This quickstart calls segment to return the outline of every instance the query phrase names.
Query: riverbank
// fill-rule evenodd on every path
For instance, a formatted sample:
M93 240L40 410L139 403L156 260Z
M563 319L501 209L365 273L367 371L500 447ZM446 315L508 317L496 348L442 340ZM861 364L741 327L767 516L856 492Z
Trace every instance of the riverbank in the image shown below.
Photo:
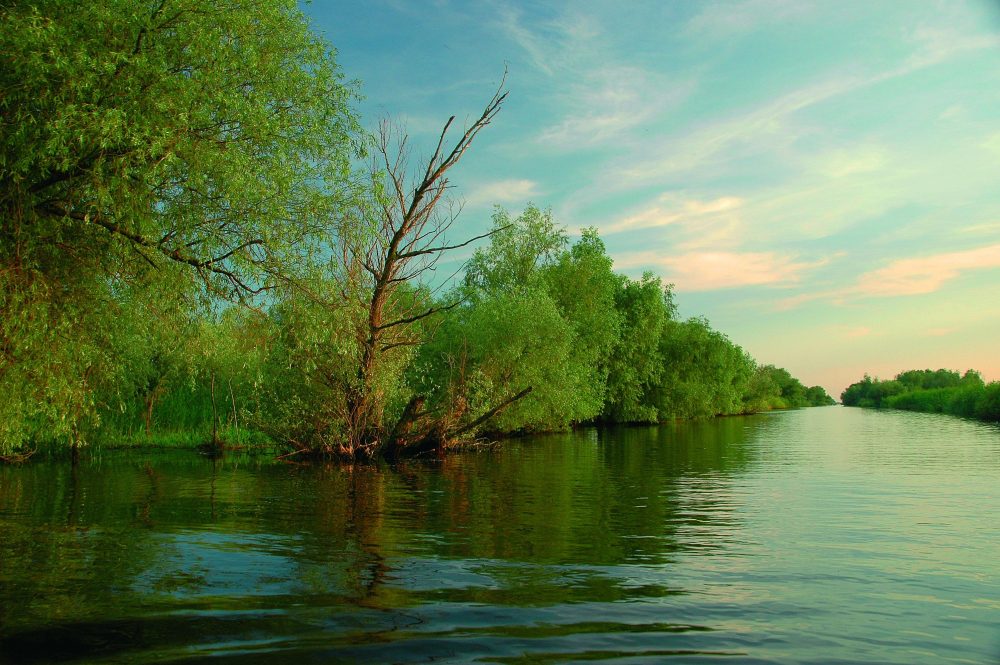
M0 463L20 464L35 460L67 460L118 452L145 452L167 455L179 452L199 453L211 457L235 453L256 457L269 457L279 459L297 458L297 454L261 431L228 425L217 430L214 444L211 429L168 430L138 431L95 440L92 444L73 449L59 442L44 442L23 453L0 458ZM454 446L450 451L457 451L489 445L499 445L532 436L558 435L585 429L604 430L627 428L671 427L801 409L833 404L822 404L803 407L779 407L743 414L722 414L709 418L675 418L657 423L641 422L580 423L564 430L496 433Z
M881 380L866 375L862 380L851 385L840 395L844 406L855 406L873 408L887 408L928 413L939 413L990 422L1000 422L1000 382L985 383L979 372L970 369L962 376L956 371L942 369L934 371L928 370L910 370L897 374L892 380Z

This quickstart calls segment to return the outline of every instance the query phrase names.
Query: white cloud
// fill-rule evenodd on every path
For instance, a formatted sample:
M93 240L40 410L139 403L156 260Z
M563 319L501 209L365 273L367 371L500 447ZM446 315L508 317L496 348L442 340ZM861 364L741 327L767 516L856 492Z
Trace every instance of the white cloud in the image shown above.
M1000 157L1000 131L987 137L982 143L982 147L996 157Z
M538 137L539 142L552 146L571 149L626 138L627 132L657 119L670 108L689 96L695 87L693 82L661 81L646 71L633 66L618 66L610 65L586 74L583 81L561 96L561 105L569 111L562 119L542 130Z
M776 23L808 15L812 10L811 4L797 0L745 0L741 2L724 2L706 3L701 11L690 19L686 27L687 33L698 37L729 38L741 33L749 32L764 24Z
M731 162L735 156L769 155L786 148L812 132L811 127L792 127L791 120L797 113L852 92L911 74L969 52L994 49L1000 45L1000 35L965 36L949 30L920 29L912 34L914 53L897 66L870 74L836 74L823 81L794 90L772 101L751 109L743 109L730 117L719 119L657 141L647 141L641 149L630 155L627 163L617 163L601 176L602 181L623 189L669 180L678 174L696 172L716 163ZM989 139L985 146L991 150L995 144Z
M885 167L888 161L886 150L873 146L862 146L849 150L835 150L822 157L818 164L818 170L821 175L832 178L841 178L852 175L869 173L881 170Z
M539 196L538 184L534 181L526 179L508 179L481 184L472 188L470 192L465 198L465 205L469 207L475 207L484 205L522 203Z
M614 166L608 179L623 188L669 180L675 174L697 171L718 158L730 160L738 147L743 154L769 153L793 143L797 137L786 125L786 120L793 114L853 88L857 84L849 80L829 80L822 84L794 91L754 110L744 111L730 118L715 121L646 145L642 155L631 156L627 164Z
M1000 43L1000 36L993 34L970 34L967 30L959 28L954 25L948 27L925 25L917 26L909 35L911 41L915 46L913 53L900 70L900 73L906 73L942 62L965 52L996 48Z
M757 241L766 243L778 240L823 238L834 234L863 220L877 217L901 205L919 199L920 191L913 186L926 180L913 173L912 168L899 160L885 157L884 166L869 172L863 172L863 160L852 164L847 161L833 166L821 158L816 164L802 163L803 176L788 181L770 190L762 191L747 201L743 215L748 225L754 229ZM830 177L829 173L838 168L841 175L837 178ZM868 168L876 168L873 162L868 162Z
M660 196L654 204L639 211L628 215L601 230L606 234L610 234L647 228L664 226L685 222L698 224L704 217L712 217L734 212L743 205L743 200L733 196L725 196L705 201L695 199L679 200L675 195L668 193Z
M958 328L952 327L937 327L935 328L931 328L925 331L927 336L936 337L948 336L958 331Z
M563 68L578 57L582 51L586 51L586 45L600 34L600 27L593 19L580 13L567 12L551 20L540 22L533 22L529 28L522 19L520 10L507 6L500 9L500 17L497 25L508 37L524 51L535 68L549 76L554 76L557 70Z
M1000 222L994 222L990 223L975 224L961 229L958 231L963 234L974 235L1000 236Z
M955 120L962 119L966 114L965 108L961 105L956 104L948 107L942 111L939 117L943 120Z
M502 30L519 46L524 50L535 67L549 75L553 74L549 57L544 46L544 40L537 37L535 33L522 25L519 12L509 7L502 8L499 24Z

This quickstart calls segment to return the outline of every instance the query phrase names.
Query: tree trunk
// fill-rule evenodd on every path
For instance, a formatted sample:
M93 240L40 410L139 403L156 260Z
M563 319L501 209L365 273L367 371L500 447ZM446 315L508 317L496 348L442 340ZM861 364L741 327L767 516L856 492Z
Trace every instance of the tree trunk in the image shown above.
M218 436L218 425L219 421L216 401L215 386L215 371L212 369L211 376L210 389L212 409L213 414L212 423L211 442L212 446L218 448L220 443Z

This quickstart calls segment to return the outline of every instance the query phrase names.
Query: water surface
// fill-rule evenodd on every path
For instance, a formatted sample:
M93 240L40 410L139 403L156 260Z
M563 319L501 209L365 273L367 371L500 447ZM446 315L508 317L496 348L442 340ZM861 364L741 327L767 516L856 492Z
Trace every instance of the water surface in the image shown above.
M434 464L407 464L396 468L295 466L237 457L211 462L192 453L103 455L78 465L43 463L0 469L0 661L15 663L82 662L520 662L971 663L1000 663L1000 428L948 417L831 407L659 427L592 430L506 442L500 450L463 453Z

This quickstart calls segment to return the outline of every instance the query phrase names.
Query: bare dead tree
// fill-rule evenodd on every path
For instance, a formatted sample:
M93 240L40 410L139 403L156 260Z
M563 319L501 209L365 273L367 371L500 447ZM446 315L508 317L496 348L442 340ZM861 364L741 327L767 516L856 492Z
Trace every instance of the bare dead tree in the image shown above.
M344 457L373 458L391 437L401 429L399 425L387 427L383 421L385 401L377 385L376 374L387 355L421 342L413 325L435 314L456 307L459 301L435 305L429 298L414 297L413 289L404 289L402 285L419 283L421 277L433 270L444 252L464 247L493 233L478 235L451 245L445 237L461 210L444 204L449 186L448 173L460 160L476 137L495 117L507 96L504 79L478 118L448 148L446 142L455 120L453 115L444 125L432 155L413 178L408 164L409 151L406 134L398 135L387 121L381 124L374 151L373 172L376 194L369 216L368 233L342 243L343 260L348 280L360 280L364 287L355 289L354 297L361 299L366 315L357 327L360 356L355 383L347 392L346 414L347 434L339 452ZM420 414L422 399L416 396L404 412L403 419L415 420Z

